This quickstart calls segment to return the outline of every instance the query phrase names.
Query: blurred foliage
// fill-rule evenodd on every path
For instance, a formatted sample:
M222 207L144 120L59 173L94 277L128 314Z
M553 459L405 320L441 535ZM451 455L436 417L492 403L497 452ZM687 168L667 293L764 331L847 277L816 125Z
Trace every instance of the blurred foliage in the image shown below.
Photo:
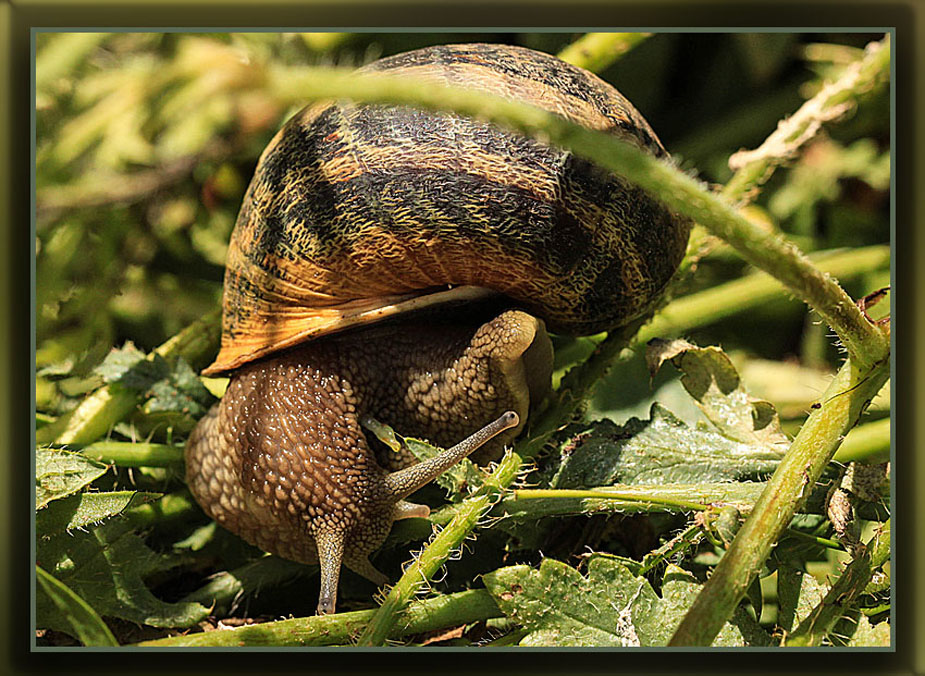
M428 45L451 42L503 42L556 53L580 36L561 33L412 34L274 33L205 34L187 33L39 33L36 37L36 425L44 425L73 409L85 395L138 362L137 354L121 365L109 351L130 342L146 353L220 305L223 261L239 205L262 149L301 102L273 89L279 75L309 65L358 66L380 57ZM741 148L756 148L777 125L880 35L807 33L669 34L648 37L598 74L621 90L641 111L682 168L713 185L729 180L728 156ZM829 126L766 184L750 209L754 218L789 234L806 251L890 243L890 134L889 89L870 94L847 120ZM751 391L776 404L785 432L799 425L841 358L829 334L800 303L783 299L693 331L688 337L699 345L723 345ZM600 385L589 413L621 424L645 414L656 399L691 424L703 419L672 373L660 373L650 381L639 355L618 365ZM170 390L150 392L148 407L110 433L117 440L150 435L168 443L180 441L190 425L159 424L157 401L172 410L199 415L211 399L185 364L169 374ZM249 561L255 553L220 530L203 535L208 522L194 507L183 512L189 524L152 539L172 557L199 532L208 561ZM708 288L750 272L741 260L721 248L703 260L683 293ZM156 492L181 489L175 475L148 467L125 481L124 470L92 479L104 491L135 486ZM177 560L155 562L146 545L116 528L105 532L125 540L125 556L146 560L145 570L162 576ZM890 284L888 268L841 280L855 298ZM197 573L173 579L167 603L176 603L212 570L204 557ZM654 550L659 537L684 526L684 520L662 515L641 526ZM140 620L154 602L134 578L127 585L135 599L124 619ZM609 521L595 541L622 555L634 554ZM590 345L557 337L559 366L587 353ZM834 569L836 554L816 545L801 556ZM284 584L249 612L268 607L294 590ZM359 593L348 587L342 599L347 607L370 595L358 582ZM696 571L701 574L720 550L703 546ZM774 586L766 594L762 623L774 621ZM184 621L191 623L201 616L197 607L185 605ZM300 582L296 586L307 610L313 603ZM385 566L408 555L385 552ZM873 415L889 415L888 396ZM826 534L825 523L805 531Z

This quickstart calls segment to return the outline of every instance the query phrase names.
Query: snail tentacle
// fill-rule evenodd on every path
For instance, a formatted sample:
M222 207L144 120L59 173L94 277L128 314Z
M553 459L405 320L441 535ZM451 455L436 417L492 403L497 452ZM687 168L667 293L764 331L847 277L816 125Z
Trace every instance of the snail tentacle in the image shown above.
M409 502L400 499L395 505L393 513L393 519L397 520L409 518L427 518L430 514L430 509L427 505L423 505Z
M331 530L314 533L321 573L321 587L317 609L317 613L321 615L333 613L335 609L341 564L343 558L345 533L341 530Z
M433 480L479 448L488 441L504 431L518 426L520 418L515 411L507 411L498 418L454 446L429 459L387 475L384 480L386 492L396 500L401 500Z

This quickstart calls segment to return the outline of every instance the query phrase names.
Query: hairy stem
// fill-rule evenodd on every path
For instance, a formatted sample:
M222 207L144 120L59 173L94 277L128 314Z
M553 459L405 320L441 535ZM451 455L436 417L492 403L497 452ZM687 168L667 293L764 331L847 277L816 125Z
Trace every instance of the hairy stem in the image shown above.
M748 512L760 493L762 484L746 482L718 482L699 484L670 484L661 486L633 485L617 485L582 490L560 489L519 489L499 503L497 510L502 514L523 518L539 518L545 516L583 514L599 512L646 513L664 512L675 513L707 510L713 507L734 506L741 512Z
M820 646L824 638L829 635L837 622L851 607L855 599L862 594L870 581L875 570L887 560L890 551L891 529L889 519L881 526L868 544L863 546L822 600L800 624L796 630L785 640L785 646Z
M591 32L584 35L560 51L557 55L559 59L596 73L600 73L630 50L650 37L653 33L595 33Z
M705 646L710 645L743 596L793 516L808 496L835 452L841 439L856 423L858 418L889 377L889 359L884 359L881 363L862 369L849 360L844 364L823 396L821 406L812 412L765 488L754 508L676 631L669 644L673 646Z
M208 647L271 646L316 646L349 645L360 629L365 626L376 611L365 610L328 615L299 618L209 632L142 642L138 647ZM503 615L488 592L484 590L470 590L414 602L407 608L402 625L391 629L386 638L396 639L447 627L499 617Z
M759 272L686 296L675 299L660 310L647 325L642 327L635 342L642 345L653 337L668 337L737 314L747 308L758 307L772 299L782 296L786 290L778 279ZM888 246L877 245L840 252L820 252L812 257L814 265L824 274L840 278L850 278L869 271L888 267L890 262L890 251Z
M880 42L871 43L859 59L848 65L837 80L826 85L814 96L803 104L794 115L780 122L776 130L755 150L736 153L729 160L730 165L736 172L720 193L723 198L735 204L743 200L752 189L766 181L777 167L794 156L802 145L814 137L823 124L841 117L852 108L856 98L888 78L891 52L889 34Z

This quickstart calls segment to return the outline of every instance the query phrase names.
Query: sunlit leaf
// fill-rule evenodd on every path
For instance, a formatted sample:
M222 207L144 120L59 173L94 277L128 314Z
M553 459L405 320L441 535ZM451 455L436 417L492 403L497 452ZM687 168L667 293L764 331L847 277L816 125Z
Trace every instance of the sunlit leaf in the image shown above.
M36 451L36 473L35 477L36 495L36 510L41 509L51 501L71 495L79 491L107 472L107 466L87 458L79 453L38 447Z
M626 567L611 559L602 557L589 560L587 577L573 568L553 559L544 559L538 570L528 566L513 566L500 569L483 576L487 588L505 614L530 631L520 644L527 646L598 647L664 646L700 591L701 585L690 574L675 566L669 566L664 577L661 598L645 578L634 576ZM713 644L719 646L740 646L761 640L761 630L750 627L751 640L747 643L741 630L732 624L726 624ZM736 617L736 622L746 621Z
M652 375L669 359L683 373L681 382L719 432L733 440L758 445L765 445L783 452L790 443L781 429L777 413L772 403L751 397L745 389L734 366L729 358L721 349L714 347L697 347L683 340L666 341L654 338L647 346L646 360Z
M162 494L134 491L114 491L97 493L85 492L55 501L36 514L36 532L43 536L47 536L57 533L86 527L95 524L122 513L128 508L157 499Z

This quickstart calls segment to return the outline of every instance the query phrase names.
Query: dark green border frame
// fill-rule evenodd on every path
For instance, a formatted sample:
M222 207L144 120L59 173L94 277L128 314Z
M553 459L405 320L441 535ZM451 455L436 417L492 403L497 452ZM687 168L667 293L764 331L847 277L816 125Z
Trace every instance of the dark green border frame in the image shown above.
M923 252L918 231L925 219L913 196L922 182L924 112L914 108L925 104L921 68L925 46L925 5L915 0L900 2L847 2L840 0L805 2L645 2L467 2L283 2L130 1L57 2L16 1L0 5L0 118L4 123L1 139L0 208L6 224L0 292L6 321L0 342L5 386L0 392L0 427L8 453L7 472L8 490L0 491L0 534L11 536L7 557L0 558L0 579L9 582L0 647L9 673L137 671L159 673L182 665L184 672L227 672L376 673L384 671L544 673L810 673L925 673L925 645L918 637L925 629L925 591L914 562L925 560L925 532L922 463L915 440L925 440L925 422L916 403L925 378L915 353L915 335L925 335L925 314L916 313ZM350 30L536 30L571 31L646 28L702 31L770 27L793 30L818 27L862 30L886 26L895 27L893 48L895 105L894 182L895 217L894 246L894 327L901 327L892 358L903 382L894 382L894 451L903 463L895 484L898 497L894 560L903 595L897 599L896 652L836 651L710 652L594 651L467 651L443 655L444 650L375 652L286 650L265 654L249 652L148 652L140 662L131 650L112 655L87 650L31 652L30 594L29 525L21 516L29 495L30 433L29 417L34 399L33 361L23 358L35 350L31 328L34 257L29 224L32 216L30 135L31 87L31 32L36 29L83 28L159 30L179 27L221 30L240 28L290 29L296 27Z

